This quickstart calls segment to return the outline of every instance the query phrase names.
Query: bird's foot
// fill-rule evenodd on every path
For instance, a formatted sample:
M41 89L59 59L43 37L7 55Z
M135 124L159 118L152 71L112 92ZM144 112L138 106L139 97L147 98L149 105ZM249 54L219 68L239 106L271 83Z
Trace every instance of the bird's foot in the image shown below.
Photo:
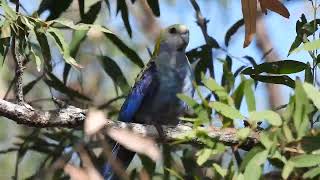
M159 137L159 142L161 143L165 142L165 135L163 129L161 125L156 123L157 124L154 124L155 127L158 133Z

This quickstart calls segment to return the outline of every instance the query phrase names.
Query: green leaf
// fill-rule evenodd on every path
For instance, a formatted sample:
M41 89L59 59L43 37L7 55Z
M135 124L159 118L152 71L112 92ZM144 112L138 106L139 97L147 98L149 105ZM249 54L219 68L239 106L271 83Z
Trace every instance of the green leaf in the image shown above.
M232 71L232 59L228 56L227 56L223 64L223 73L222 77L221 84L226 90L228 92L230 92L234 85L234 83L235 79L233 74Z
M228 46L230 41L231 37L232 36L237 32L240 27L244 25L244 21L245 20L241 19L239 20L229 28L225 36L225 37L224 41L226 46Z
M235 108L223 103L219 102L211 102L210 101L209 106L215 110L219 113L228 118L233 119L244 119L244 116L236 109Z
M70 50L70 56L73 58L75 58L79 50L80 46L80 45L85 39L88 31L86 30L77 30L73 32L72 39L70 45L69 44ZM71 69L71 65L66 63L65 62L63 73L63 82L66 84L69 73Z
M183 180L185 179L179 174L179 173L172 169L166 168L165 166L165 170L171 172L169 173L178 179Z
M293 141L294 140L291 130L286 123L284 123L282 128L283 132L284 135L288 143Z
M320 167L317 167L313 168L304 173L303 176L304 179L311 179L315 178L315 177L320 175Z
M91 24L93 24L97 18L99 13L101 9L101 5L102 1L99 1L94 4L90 6L89 10L81 17L81 19L80 23Z
M52 71L51 58L51 54L49 44L46 36L43 29L34 28L34 31L38 42L40 46L42 55L44 60L44 64L47 71L51 72Z
M206 148L204 149L203 149L199 151L196 153L197 159L197 164L201 166L202 165L214 154L214 150Z
M246 81L242 81L236 89L232 95L232 99L233 98L236 109L240 109L242 101L244 94L244 89Z
M155 16L159 17L160 15L159 0L147 0L147 2L152 11Z
M118 85L123 93L126 94L129 92L130 88L130 87L124 75L121 70L117 64L114 60L107 56L99 56L100 62L102 63L104 71L109 75L116 85Z
M318 150L320 150L320 135L316 135L318 136L304 136L301 140L301 147L304 151L309 153L313 153Z
M17 15L15 11L8 5L7 1L3 0L0 1L0 7L1 5L2 9L5 13L5 17L9 19L7 20L12 20L12 21L16 20L18 16Z
M42 14L44 11L48 11L50 13L48 17L47 16L47 20L52 20L57 18L71 5L72 1L73 0L64 0L60 2L58 5L56 0L42 0L38 10L37 11L38 14Z
M246 80L244 86L244 93L249 112L251 111L255 111L256 109L256 104L255 99L254 92L252 88L252 86L254 82L251 80Z
M295 86L295 81L290 78L290 77L286 75L278 76L262 75L251 75L250 77L255 80L258 81L259 81L267 83L278 84L282 84L292 88L296 87Z
M300 45L303 41L301 37L300 36L296 36L296 37L290 48L289 52L288 53L288 57L292 52L293 50L300 46Z
M256 155L257 154L264 151L264 150L265 149L260 146L256 146L253 148L247 153L245 155L240 166L239 171L242 171L240 172L244 171L248 164Z
M307 64L305 64L305 63L293 60L280 60L282 61L270 62L266 62L258 65L253 68L249 67L242 71L242 74L251 75L256 75L261 73L280 74L290 74L299 72L304 70L307 68Z
M68 46L63 37L63 36L59 30L54 28L50 28L47 30L51 36L55 41L56 45L57 43L58 48L63 56L64 60L68 63L76 67L81 67L76 61L75 59L71 57L70 52L69 46Z
M265 150L261 152L259 152L253 156L254 157L250 160L245 169L244 176L246 180L254 180L259 179L262 174L262 169L261 165L264 164L267 159L268 153L268 152L269 151Z
M186 54L189 60L193 67L196 81L199 84L201 84L202 78L202 73L205 73L209 69L212 76L212 69L213 65L212 58L212 48L219 48L219 45L214 43L210 43L212 44L206 44L193 49L187 52Z
M213 79L211 77L207 78L203 77L202 79L202 83L210 90L214 92L219 98L220 101L224 101L231 105L233 105L234 104L233 100L228 94L226 91L226 89L221 86Z
M307 132L309 128L308 128L310 124L308 114L309 113L312 111L309 107L309 102L307 98L307 95L303 87L303 84L298 80L296 81L295 96L295 105L293 115L293 120L294 126L296 129L298 137L299 138L303 137Z
M188 106L193 107L200 105L192 98L184 94L177 94L177 97L188 104Z
M296 53L301 51L303 50L307 51L311 51L316 50L320 48L320 39L315 40L310 42L305 43L301 46L293 50L292 53Z
M244 173L244 179L247 180L255 180L260 179L260 177L262 174L262 170L261 166L258 166L254 163L249 163Z
M237 177L236 179L239 180L245 180L245 178L243 174L241 172Z
M249 121L252 122L257 122L263 120L265 120L270 124L274 126L281 126L282 122L280 115L275 112L267 110L266 111L256 112L257 111L251 112L249 112Z
M251 129L249 128L242 128L237 131L237 136L240 140L244 140L250 135Z
M285 165L282 171L282 174L281 175L283 179L288 179L289 176L293 170L294 167L292 162L290 161L288 161Z
M9 50L10 44L10 37L6 37L8 38L0 38L0 62L2 62L2 65L4 63L6 56Z
M305 82L307 82L311 84L313 84L314 80L313 77L314 79L313 75L312 68L309 62L307 62L307 68L305 70Z
M260 142L264 145L266 149L270 149L272 147L273 143L273 142L270 138L269 134L268 134L264 132L263 131L260 135Z
M128 9L126 3L126 1L124 0L117 0L117 15L120 11L121 13L122 19L124 23L126 29L130 37L132 37L132 32L129 20Z
M31 51L31 55L32 55L36 63L37 71L40 72L41 70L41 60L39 56L37 55L32 47L32 45L30 51Z
M308 83L304 83L303 86L304 89L308 97L314 104L319 110L320 108L320 93L318 89L317 89L312 85Z
M90 101L92 100L88 97L66 86L53 74L49 72L47 72L47 76L48 77L44 78L45 83L49 86L64 94L66 94L70 97L78 97L78 98Z
M289 161L292 162L293 166L296 167L300 168L303 167L309 167L316 166L320 164L320 154L302 154L304 155L299 155L291 158Z
M258 66L257 65L257 64L254 58L250 56L246 56L242 57L249 61L252 65L254 67Z
M144 62L142 60L133 49L129 48L125 43L114 34L112 33L107 33L105 32L106 37L117 47L118 47L121 52L127 57L135 64L142 68L144 67Z
M221 177L225 177L227 174L228 170L221 167L219 164L215 163L214 162L213 166L216 171L217 172L218 172Z

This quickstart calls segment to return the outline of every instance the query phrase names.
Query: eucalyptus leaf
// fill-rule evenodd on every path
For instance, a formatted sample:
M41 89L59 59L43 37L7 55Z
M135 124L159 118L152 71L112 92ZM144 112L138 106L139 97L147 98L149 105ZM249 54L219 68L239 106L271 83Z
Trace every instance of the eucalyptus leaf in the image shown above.
M293 50L291 53L297 53L303 50L307 51L311 51L316 50L320 48L320 39L316 39L318 40L312 40L314 41L307 42L303 44L299 47Z
M289 76L285 75L278 76L266 75L251 75L250 77L255 80L258 81L267 83L278 84L286 85L287 86L293 88L295 87L295 81L290 78Z
M307 68L307 64L304 63L299 61L291 60L280 60L282 61L271 62L267 62L257 65L253 68L249 67L242 71L242 74L250 75L254 74L256 75L261 73L280 74L290 74L300 72L306 69Z
M211 102L210 101L209 106L215 110L219 113L228 118L233 119L244 119L244 116L236 109L235 108L223 103L219 102Z
M317 167L313 168L304 173L302 177L306 179L310 179L308 178L312 179L315 178L315 177L320 175L320 167Z
M302 154L304 155L300 155L292 157L289 161L292 162L293 166L296 167L309 167L316 166L320 164L320 154Z
M132 31L131 26L129 20L128 8L125 0L117 0L117 15L120 11L121 12L121 16L124 23L126 29L130 37L132 36Z
M319 111L320 107L320 93L318 89L317 89L312 85L308 83L304 83L303 86L304 89L308 97L314 104L318 109Z
M282 121L280 115L275 112L268 110L264 111L256 112L250 112L249 115L249 121L252 122L257 122L262 120L266 120L269 123L274 126L278 126L282 125Z
M228 46L231 38L238 30L240 27L244 25L244 21L245 20L241 19L239 20L229 28L225 36L225 40L224 41L226 46Z
M147 2L152 11L155 16L159 17L160 15L159 0L147 0Z
M104 70L111 78L115 83L117 85L118 85L123 93L126 94L129 92L130 88L130 87L124 75L118 65L116 64L114 60L107 56L100 56L98 57L102 65Z

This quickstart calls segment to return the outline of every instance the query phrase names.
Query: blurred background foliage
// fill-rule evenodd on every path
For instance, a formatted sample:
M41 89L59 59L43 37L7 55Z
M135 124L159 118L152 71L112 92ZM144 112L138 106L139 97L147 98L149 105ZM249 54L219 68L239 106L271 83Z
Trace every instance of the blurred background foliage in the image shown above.
M317 121L316 107L308 108L312 104L307 99L316 104L311 97L315 90L295 79L297 77L318 87L317 65L319 61L316 50L320 45L300 46L302 51L288 54L301 44L308 43L306 38L317 40L319 23L316 1L282 1L290 13L290 19L286 19L271 11L264 16L258 8L256 37L249 47L243 49L244 33L241 6L241 1L222 0L214 1L197 0L202 16L209 20L207 25L208 41L196 22L195 11L190 1L108 0L66 0L62 1L46 0L20 0L22 16L16 30L21 26L26 29L27 44L24 52L28 59L23 80L24 84L25 100L34 107L45 110L57 108L53 98L62 99L69 104L83 108L95 106L105 110L111 119L115 119L125 96L140 70L147 62L153 49L154 42L161 28L177 23L186 24L190 30L190 42L187 49L190 62L194 64L199 91L194 101L180 95L183 99L193 106L198 117L191 120L195 128L213 123L218 126L231 127L245 127L243 121L232 121L250 117L250 126L239 132L239 137L246 139L250 132L257 129L255 122L265 120L260 127L269 130L265 135L263 142L256 147L246 157L244 151L239 151L244 163L238 162L234 150L210 138L204 133L195 131L194 135L203 142L203 146L196 150L187 145L179 150L171 150L172 146L162 148L166 152L172 151L172 157L177 163L160 172L154 173L153 165L146 169L150 175L162 177L188 178L192 177L241 178L249 173L244 169L260 167L266 173L286 167L287 172L281 176L286 178L294 167L303 167L283 159L294 155L287 154L276 148L279 144L271 144L272 140L284 146L299 146L300 140L307 137L307 129ZM41 167L48 167L65 152L84 137L82 131L66 129L38 129L17 125L13 121L2 119L0 123L0 149L2 149L0 157L0 179L8 179L18 174L18 179L23 179L37 174ZM1 15L1 52L3 64L1 68L1 96L8 100L14 100L13 82L15 65L11 53L7 53L8 41L15 29L10 23L10 11L2 4ZM292 126L290 114L296 113L299 102L311 112L298 115L310 117L300 130L296 120ZM289 122L278 129L272 129L279 126L279 114L263 110L273 110L285 107L287 114L281 115L281 120ZM247 163L257 154L261 156L261 164ZM143 165L153 164L147 158L141 157ZM210 167L204 172L198 172L200 167ZM299 177L307 169L303 169L295 174ZM8 4L14 12L14 0ZM306 152L312 152L320 148L318 141L316 148ZM93 24L95 26L82 26L78 23ZM312 143L319 133L313 132ZM258 172L250 177L259 177L262 172ZM268 134L279 131L280 136ZM280 142L283 135L288 141ZM56 173L55 178L66 176ZM180 166L184 166L184 172L179 171ZM289 127L296 127L291 132ZM214 99L220 102L209 102ZM262 115L255 112L262 111ZM318 156L308 158L320 158Z

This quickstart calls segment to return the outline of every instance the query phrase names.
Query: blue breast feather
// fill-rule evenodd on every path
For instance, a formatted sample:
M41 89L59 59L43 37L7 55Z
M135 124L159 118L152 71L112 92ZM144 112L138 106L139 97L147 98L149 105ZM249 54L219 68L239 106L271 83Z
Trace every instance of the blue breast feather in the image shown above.
M139 79L137 79L135 85L134 85L121 108L119 115L119 121L128 122L133 122L135 114L139 109L144 99L145 98L155 91L157 87L159 85L156 81L156 76L157 72L155 63L153 61L149 62Z

